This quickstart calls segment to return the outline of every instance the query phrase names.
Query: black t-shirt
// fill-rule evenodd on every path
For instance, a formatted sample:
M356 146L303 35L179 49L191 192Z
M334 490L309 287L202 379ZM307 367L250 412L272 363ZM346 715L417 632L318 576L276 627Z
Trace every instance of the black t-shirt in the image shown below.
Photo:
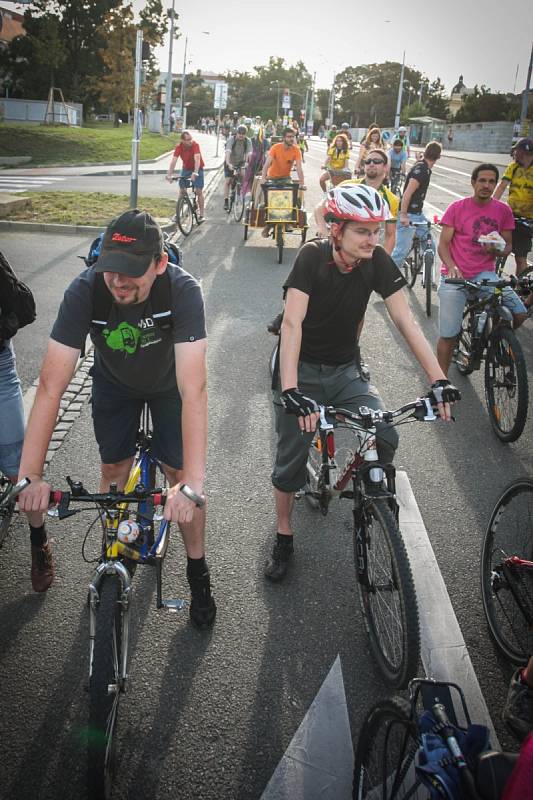
M410 201L407 213L422 213L425 198L432 173L425 160L422 160L414 165L407 175L404 187L404 194L407 189L411 178L413 178L418 181L420 185L413 194Z
M284 290L295 288L309 295L308 309L302 324L302 337L300 360L307 362L334 365L353 362L358 354L356 339L358 323L363 319L371 293L375 290L384 300L407 284L398 268L382 247L376 246L371 259L364 260L351 272L341 273L334 262L331 244L322 240L312 240L304 245L299 252L292 269L284 285Z
M123 307L113 303L108 324L102 333L91 334L95 349L94 375L120 386L125 395L142 398L151 397L177 390L174 344L188 342L206 338L204 307L201 289L194 277L179 267L168 264L167 269L170 280L172 319L172 330L164 331L154 321L149 297L142 303ZM75 278L66 291L51 333L51 338L64 345L78 349L82 347L90 330L92 315L92 289L95 278L94 269L88 268Z

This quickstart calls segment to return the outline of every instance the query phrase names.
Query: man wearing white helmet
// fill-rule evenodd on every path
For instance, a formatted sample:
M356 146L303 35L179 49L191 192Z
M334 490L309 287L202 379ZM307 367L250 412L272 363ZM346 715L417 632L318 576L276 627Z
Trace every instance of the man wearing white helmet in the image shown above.
M399 126L398 130L395 138L399 139L402 141L404 149L406 153L408 158L410 157L410 142L408 132L406 126Z
M318 420L317 403L335 405L356 411L362 404L374 409L383 408L378 392L360 372L357 332L373 290L382 297L392 320L403 335L430 382L444 419L451 419L449 403L459 399L458 391L449 384L425 338L413 318L403 290L406 281L388 254L377 244L381 222L388 218L388 208L377 191L371 187L359 184L333 188L324 212L331 226L328 240L311 240L301 248L285 284L285 310L281 330L279 364L273 379L277 440L277 452L272 476L277 516L277 534L272 553L265 566L265 576L274 583L283 579L293 556L293 533L291 515L295 492L305 484L307 455ZM398 439L396 430L382 423L379 427L378 452L383 461L392 460Z
M350 131L349 125L347 122L343 122L341 126L341 133L345 135L348 138L350 150L352 149L352 135Z

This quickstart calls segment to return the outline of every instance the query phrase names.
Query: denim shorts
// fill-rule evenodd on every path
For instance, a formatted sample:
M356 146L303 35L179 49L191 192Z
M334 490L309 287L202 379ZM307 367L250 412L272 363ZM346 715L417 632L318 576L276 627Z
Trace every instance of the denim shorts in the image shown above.
M158 460L174 469L182 469L183 463L181 425L181 399L177 391L142 399L125 394L121 387L103 379L98 375L93 375L92 402L92 411L93 425L102 463L107 464L118 463L134 455L141 413L145 402L149 405L152 421L153 438L152 443L152 452Z
M180 188L186 188L187 183L190 179L194 171L190 170L182 169L181 174L179 180L179 184ZM199 172L196 178L192 181L192 185L197 189L203 189L204 185L204 169L200 168Z
M8 476L17 476L18 474L24 436L24 416L21 387L16 368L16 362L12 343L8 340L0 351L0 469Z
M438 290L439 304L439 335L443 338L453 338L458 335L461 329L463 313L467 300L471 295L467 287L444 283L446 276L442 275ZM516 293L511 288L504 288L503 293L504 305L514 314L526 313L526 308ZM494 280L498 276L493 272L487 271L479 274L472 279L478 281L485 278ZM478 297L489 297L494 291L494 287L484 287L479 290Z

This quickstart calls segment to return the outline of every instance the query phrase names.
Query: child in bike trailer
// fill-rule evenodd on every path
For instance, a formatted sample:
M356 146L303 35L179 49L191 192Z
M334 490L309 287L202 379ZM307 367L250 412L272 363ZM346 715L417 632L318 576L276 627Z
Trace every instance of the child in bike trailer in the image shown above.
M277 533L271 556L265 566L265 576L272 581L281 581L285 575L294 552L291 518L295 492L305 485L307 456L318 420L318 404L337 405L357 412L362 404L374 409L383 408L378 392L358 370L357 330L364 316L372 292L376 291L383 299L390 315L415 355L430 382L444 419L451 420L449 403L459 399L460 395L444 376L428 343L415 322L402 289L407 283L391 258L377 243L381 223L388 218L389 211L381 196L374 188L360 184L332 189L325 212L330 225L329 239L310 241L301 248L285 284L285 307L280 340L279 370L274 370L273 397L276 420L277 452L272 476L277 516ZM378 428L378 455L386 463L392 460L398 441L397 430L381 424Z
M199 627L212 626L216 613L205 556L205 513L188 497L187 486L200 497L204 491L207 434L206 335L203 299L199 283L179 266L169 265L160 227L150 214L135 209L123 213L108 225L98 260L73 280L66 291L48 343L35 400L27 428L19 474L30 478L32 484L19 495L19 508L43 513L48 509L50 488L42 477L47 448L53 432L61 398L75 371L81 350L89 333L94 345L92 416L101 459L101 491L106 491L113 482L122 490L128 477L136 448L140 415L146 401L149 405L153 424L153 455L160 461L170 485L164 512L165 518L179 524L187 554L187 577L191 591L190 620ZM94 284L102 281L111 301L108 319L95 319L92 306ZM167 311L154 311L156 286L167 290Z

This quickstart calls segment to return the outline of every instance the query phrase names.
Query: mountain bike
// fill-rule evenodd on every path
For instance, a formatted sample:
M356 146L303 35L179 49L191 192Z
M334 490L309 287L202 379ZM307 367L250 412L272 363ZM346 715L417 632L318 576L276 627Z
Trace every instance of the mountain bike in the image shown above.
M486 403L492 428L499 439L504 442L515 442L522 433L527 419L528 397L528 384L526 363L520 343L512 328L513 320L511 312L504 304L504 289L518 285L524 286L528 283L533 289L533 282L530 278L516 279L512 275L510 279L483 279L479 281L446 278L445 283L468 288L468 298L463 315L462 324L454 354L454 361L460 374L465 376L480 368L482 360L485 359L484 382ZM479 290L484 287L493 287L495 291L491 295L480 297Z
M484 610L493 640L506 658L515 665L525 665L533 652L533 478L519 478L507 486L494 507L484 536L481 558L481 586Z
M162 571L170 537L170 525L163 517L166 481L161 465L151 452L152 439L149 410L146 405L143 409L134 463L124 490L119 492L115 483L104 493L89 493L80 482L76 482L67 477L69 492L51 492L51 502L57 505L49 514L64 519L80 511L79 506L97 508L97 515L89 527L81 551L86 560L85 549L87 538L93 527L101 531L98 554L92 560L98 563L89 585L88 603L89 613L89 663L88 678L89 729L87 741L87 787L91 798L107 798L111 796L115 764L116 735L119 701L126 688L128 673L132 579L138 565L149 565L156 568L156 607L177 611L188 607L186 600L162 598ZM200 508L206 500L196 494L187 486L181 490ZM71 511L71 505L79 507Z
M6 538L15 508L17 495L29 484L29 479L23 479L14 485L0 470L0 547L2 546Z
M422 286L425 292L425 305L427 317L431 317L431 301L432 289L436 288L435 277L435 251L431 231L432 224L429 220L425 222L410 222L409 225L415 228L415 233L410 250L403 265L405 276L409 289L413 288L420 273Z
M391 168L390 177L390 189L396 196L401 197L402 192L405 181L405 174L399 169L395 170Z
M244 212L244 196L242 192L243 172L243 168L235 168L230 187L228 210L228 215L233 209L233 215L236 222L240 222Z
M188 236L191 232L195 221L197 225L201 224L198 214L198 206L196 192L191 180L187 179L184 186L180 188L180 195L178 198L176 206L176 222L181 232L184 236ZM174 182L181 180L179 176L171 178Z
M375 799L388 800L404 798L427 800L438 797L460 800L494 800L501 797L505 786L518 760L518 754L498 752L490 749L486 726L473 726L463 692L457 684L416 678L409 684L409 702L399 697L378 702L367 714L359 735L354 764L353 800Z
M373 410L363 406L358 413L329 406L320 406L319 424L309 452L306 485L296 496L305 498L311 507L326 516L333 498L353 500L354 554L357 586L366 629L368 633L372 652L385 682L392 687L404 687L417 671L420 653L419 621L416 594L407 552L398 524L398 507L395 496L395 467L378 461L376 422L436 421L437 417L429 399L425 397L409 403L394 411ZM340 450L335 441L335 428L349 430L349 442Z

